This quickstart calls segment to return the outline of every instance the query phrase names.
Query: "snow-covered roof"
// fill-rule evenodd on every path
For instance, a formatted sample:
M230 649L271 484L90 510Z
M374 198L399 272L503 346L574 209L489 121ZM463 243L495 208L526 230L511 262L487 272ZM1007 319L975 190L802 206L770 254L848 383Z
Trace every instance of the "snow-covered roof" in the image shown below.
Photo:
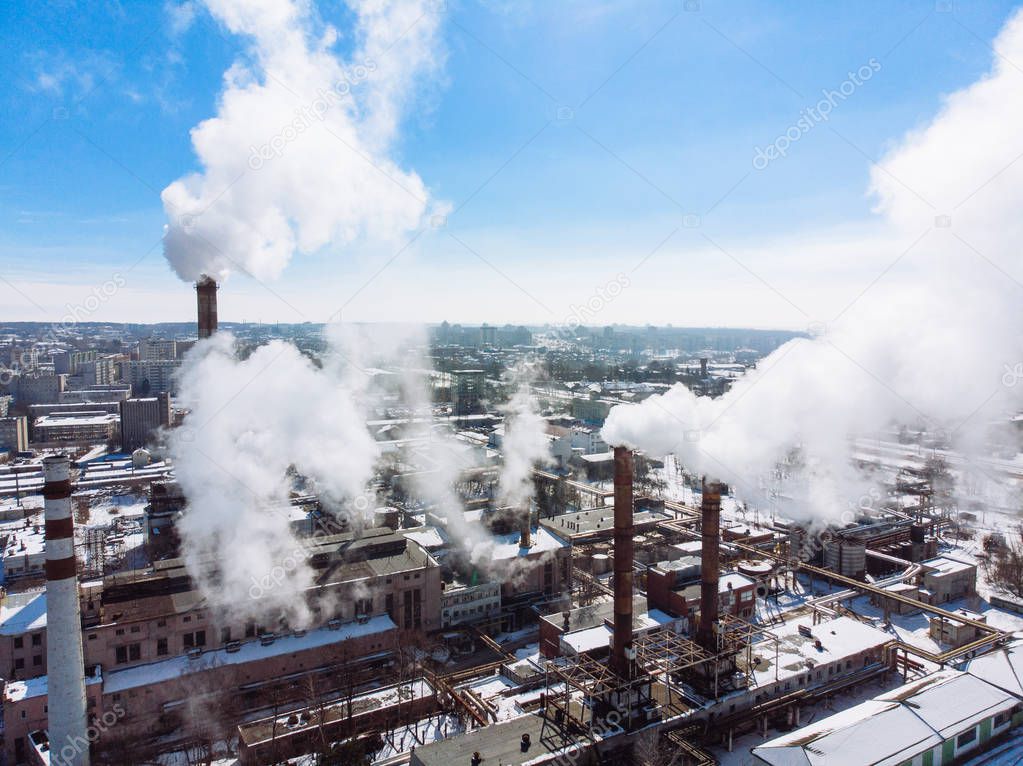
M870 742L870 762L876 766L892 766L908 760L917 752L940 745L942 739L936 734L907 707L898 703L870 700L777 738L753 749L755 755L773 766L862 766L866 761L862 747L850 746L851 742Z
M493 545L489 552L494 560L522 557L539 553L554 551L568 546L568 543L542 526L533 529L531 535L531 547L527 549L520 548L520 532L515 532L492 536Z
M38 591L13 594L6 596L0 606L0 635L19 635L32 631L45 629L47 622L46 591Z
M964 668L966 672L1018 697L1023 698L1023 640L1012 643L1006 647L969 661Z
M831 664L885 645L892 640L892 635L847 616L843 616L814 625L812 616L806 616L787 621L772 630L778 641L778 668L774 667L775 652L774 647L763 641L754 645L754 654L762 654L763 661L754 670L757 685L771 684L778 680L805 673L812 667ZM810 637L800 634L800 627L810 628ZM815 644L820 640L820 648Z
M991 685L974 676L953 670L946 670L935 673L880 696L876 699L910 703L914 713L945 740L998 713L1014 707L1018 701L1014 696Z
M770 741L751 750L757 757L773 766L855 766L869 762L875 766L891 766L912 760L914 756L932 748L999 712L1010 710L1017 702L1016 698L969 674L954 670L944 670L930 675ZM850 743L869 743L869 747L850 746Z
M191 659L186 656L179 656L153 663L107 672L104 684L104 693L119 692L128 689L171 680L198 671L207 669L211 666L242 664L285 654L327 646L355 637L364 636L395 629L396 625L387 615L373 617L365 623L353 622L342 625L337 631L324 628L311 631L301 636L288 636L277 638L272 644L264 645L259 641L246 641L236 652L228 652L224 649L206 652L198 659Z

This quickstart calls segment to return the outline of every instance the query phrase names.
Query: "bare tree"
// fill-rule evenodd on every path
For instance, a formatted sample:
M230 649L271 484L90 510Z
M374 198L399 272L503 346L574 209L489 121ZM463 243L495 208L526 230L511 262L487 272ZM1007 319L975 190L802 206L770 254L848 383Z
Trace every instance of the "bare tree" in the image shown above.
M1014 595L1023 597L1023 524L1015 530L1015 534L1006 540L1005 545L997 548L994 552L994 560L992 571L991 583L996 586L1007 590Z

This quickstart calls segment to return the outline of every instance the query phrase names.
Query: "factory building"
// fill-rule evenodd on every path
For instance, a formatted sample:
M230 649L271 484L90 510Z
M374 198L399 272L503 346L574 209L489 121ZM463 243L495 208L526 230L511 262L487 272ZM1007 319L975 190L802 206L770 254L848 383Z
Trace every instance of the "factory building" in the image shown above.
M99 411L88 410L80 412L56 415L44 415L34 421L32 429L33 443L68 445L80 445L106 442L115 438L119 431L120 415Z
M910 683L753 748L752 753L763 763L778 766L825 764L847 759L850 746L869 748L869 762L880 764L929 764L933 766L949 766L977 753L1022 723L1021 698L968 672L943 670Z
M320 583L308 592L312 604L323 604L319 626L306 632L281 626L226 622L204 607L203 596L194 589L180 558L160 561L148 569L114 574L83 584L74 607L79 645L84 644L84 659L77 666L90 669L86 685L94 717L113 710L123 711L116 729L117 736L128 737L175 729L182 721L173 712L198 688L233 694L232 708L259 709L270 694L296 693L294 684L281 680L315 671L329 685L330 667L353 661L384 662L396 645L395 635L440 629L441 571L435 559L416 543L384 528L366 530L360 538L351 533L319 537L309 541L309 561ZM19 763L18 754L27 752L32 731L46 727L47 685L53 674L53 657L37 663L32 658L49 647L53 622L52 599L41 595L7 596L0 613L0 660L17 668L5 690L6 753L9 763Z
M146 446L155 432L162 427L169 427L172 417L171 400L169 394L161 393L154 397L134 398L124 400L119 404L121 444L122 451L127 452Z

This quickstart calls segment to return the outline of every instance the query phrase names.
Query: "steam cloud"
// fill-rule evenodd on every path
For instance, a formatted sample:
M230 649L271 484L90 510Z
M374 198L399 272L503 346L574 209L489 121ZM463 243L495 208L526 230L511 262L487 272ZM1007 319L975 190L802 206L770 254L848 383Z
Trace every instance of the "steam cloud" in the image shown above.
M249 41L251 50L226 71L217 114L192 129L192 142L202 170L172 182L161 194L168 221L164 238L164 254L181 279L195 280L205 273L219 280L239 269L261 279L277 277L295 253L308 253L349 243L361 237L388 240L418 226L431 205L425 184L414 171L401 169L391 156L398 128L417 87L443 63L438 40L439 3L434 0L347 0L355 19L347 59L336 52L343 38L336 28L322 22L310 0L283 0L271 4L257 0L204 0L205 7L224 29Z
M821 338L795 340L777 350L719 399L699 398L680 385L637 406L619 406L612 409L602 433L608 444L632 446L656 455L676 453L688 469L731 482L748 500L766 500L763 478L774 473L779 462L793 463L792 516L835 518L864 487L865 479L852 468L850 438L903 423L947 431L959 448L968 452L980 446L990 419L1014 411L1022 388L1004 380L1023 358L1020 312L1019 245L1023 228L1023 162L1023 137L1016 128L1023 117L1023 93L1012 60L1023 60L1023 11L1011 17L995 42L996 55L991 72L968 87L949 96L932 122L907 134L872 171L870 190L890 235L893 269L865 291Z
M183 554L190 573L214 609L238 617L283 615L294 628L309 624L311 617L304 594L313 581L305 548L292 531L287 513L292 470L307 478L328 507L347 513L352 499L360 496L372 476L378 452L350 381L333 364L319 370L291 344L275 341L255 349L246 360L237 359L234 337L223 331L195 347L187 359L180 381L179 399L190 411L186 425L169 433L169 446L179 481L190 503L179 524Z
M533 494L532 470L536 464L550 461L549 442L546 433L546 422L535 410L527 371L519 370L520 383L504 409L506 417L506 430L502 443L503 464L499 488L502 503L516 509L527 509Z

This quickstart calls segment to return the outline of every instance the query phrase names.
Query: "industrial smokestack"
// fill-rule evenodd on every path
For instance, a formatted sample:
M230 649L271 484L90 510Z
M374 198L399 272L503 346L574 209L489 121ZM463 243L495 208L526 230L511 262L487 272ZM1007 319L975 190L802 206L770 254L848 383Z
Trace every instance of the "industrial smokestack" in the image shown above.
M622 677L630 677L632 666L628 651L631 647L633 634L633 562L634 557L633 540L634 533L633 520L633 485L634 463L632 451L623 447L615 447L614 452L614 579L614 619L612 657L612 670Z
M702 492L701 515L702 540L701 559L701 595L699 623L697 641L703 648L713 652L717 652L716 627L719 616L719 570L720 502L721 484L714 482L707 483L704 479Z
M79 596L74 547L71 501L70 460L66 454L43 458L44 486L46 599L47 603L48 733L51 757L68 766L88 766L87 712Z
M218 285L213 278L203 275L196 284L198 319L198 336L200 340L210 337L217 329L218 325L217 308L217 295Z
M520 548L527 549L532 546L531 535L531 511L528 506L521 516L520 529Z

